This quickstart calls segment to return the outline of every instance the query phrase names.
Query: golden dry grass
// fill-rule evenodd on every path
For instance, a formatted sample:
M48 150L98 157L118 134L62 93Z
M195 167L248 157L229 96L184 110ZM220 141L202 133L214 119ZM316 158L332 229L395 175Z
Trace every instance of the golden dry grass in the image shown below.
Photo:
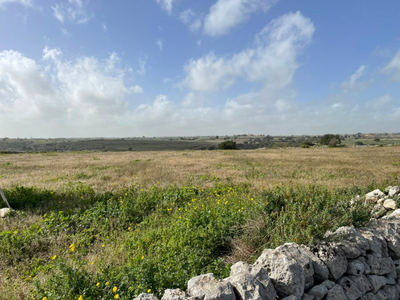
M270 149L231 151L176 151L154 152L113 152L1 155L0 160L0 188L10 188L16 186L36 186L49 189L60 189L64 183L80 181L92 186L96 191L101 192L137 183L144 188L159 184L165 186L175 183L180 186L192 183L199 186L206 187L213 185L213 175L225 182L240 183L248 183L252 188L270 187L277 183L290 184L321 184L330 188L356 186L365 186L373 182L380 182L389 178L394 174L400 175L400 147L384 147L382 148L331 148L309 149Z

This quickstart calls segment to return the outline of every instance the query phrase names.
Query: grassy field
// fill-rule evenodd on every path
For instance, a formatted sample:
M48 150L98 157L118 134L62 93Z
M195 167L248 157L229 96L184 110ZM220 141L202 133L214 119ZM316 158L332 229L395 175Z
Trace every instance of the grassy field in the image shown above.
M275 247L285 242L312 243L322 238L324 232L345 225L363 226L369 219L371 208L360 202L355 209L350 209L350 199L355 195L388 185L400 184L400 147L369 148L271 149L234 151L190 151L12 154L0 156L0 184L16 213L0 222L0 299L80 299L130 299L142 292L156 293L160 297L166 288L184 288L188 279L201 273L214 272L219 279L229 275L229 265L241 259L250 262L266 247Z

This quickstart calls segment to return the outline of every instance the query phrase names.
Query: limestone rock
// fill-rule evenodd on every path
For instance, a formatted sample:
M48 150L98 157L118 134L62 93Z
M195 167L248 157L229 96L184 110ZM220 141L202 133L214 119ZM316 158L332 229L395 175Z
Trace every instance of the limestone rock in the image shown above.
M378 300L377 296L373 293L371 292L366 294L365 293L364 298L366 300Z
M304 271L300 264L293 259L284 254L283 254L276 250L266 249L253 265L255 266L260 265L266 270L274 285L277 292L282 298L291 295L293 295L300 299L304 292L304 288L305 280Z
M398 277L400 277L400 259L395 260L393 262L395 267L395 271L396 271Z
M260 265L253 266L243 262L239 262L231 266L231 271L230 276L233 277L239 275L251 275L255 277L261 284L263 284L267 294L267 298L276 299L277 295L276 296L276 291L271 280L268 275L266 270Z
M206 292L204 300L234 300L236 299L234 291L232 286L230 282L222 281L220 282L219 282L214 285Z
M342 287L338 284L335 285L335 286L331 288L328 292L325 300L348 300L348 299Z
M359 276L363 274L365 269L364 265L361 261L357 260L353 260L355 261L349 261L346 273L350 275L355 275Z
M393 252L396 257L400 257L400 223L394 220L380 220L373 222L368 226L372 229L379 232L386 240L387 242L387 246L390 251Z
M164 291L164 294L161 300L187 300L185 292L179 289L168 289Z
M369 228L364 227L359 229L360 234L366 239L369 244L370 250L371 251L380 255L384 257L388 257L388 252L386 239L378 232Z
M308 294L314 296L314 300L320 300L328 293L328 289L327 288L324 284L319 284L321 285L316 285L308 291Z
M194 277L188 281L188 294L192 296L200 296L200 297L206 294L208 290L209 290L218 282L216 278L214 277L213 273L209 273L207 274L201 275Z
M382 300L389 300L388 296L384 290L379 290L376 294L377 299Z
M396 280L390 276L388 275L386 275L384 276L386 280L386 284L389 285L394 285L396 284Z
M329 279L333 279L335 281L339 279L347 270L347 266L348 262L342 250L334 244L328 245L322 243L312 248L312 252L328 267L329 273Z
M325 280L325 281L321 283L326 286L328 290L332 288L335 284L335 282L329 280Z
M334 233L328 231L325 235L325 237L336 241L336 244L342 249L344 253L347 258L356 258L361 255L365 255L367 250L369 250L369 245L367 240L358 232L352 227L348 226L338 228Z
M382 275L390 273L391 271L395 270L394 263L393 265L393 260L389 257L380 258L370 254L369 253L366 257L366 262L370 267L372 275L373 274L378 275Z
M304 293L301 299L302 300L314 300L314 296L312 295L310 295L306 293Z
M288 296L282 299L283 300L296 300L297 299L296 296L292 295Z
M395 195L400 194L400 187L398 186L390 186L386 188L385 191L387 191L389 196L391 197Z
M388 199L384 201L383 206L384 208L388 209L395 210L397 209L397 205L395 201L390 199Z
M382 218L385 219L391 220L396 219L400 219L400 209L395 209L397 210L394 210L391 214L387 215L384 217Z
M250 275L237 275L235 276L224 279L224 281L229 281L232 285L239 296L240 294L240 299L246 299L263 300L267 299L268 300L276 300L268 295L265 288L254 276ZM218 298L213 298L216 299Z
M367 277L369 281L371 284L372 288L372 292L377 293L378 290L382 287L386 285L386 279L384 276L372 275L367 275Z
M368 292L372 290L372 286L367 277L364 275L359 276L349 275L348 277L354 282L355 282L359 290L363 293L364 293Z
M372 217L377 219L385 215L387 212L386 208L382 206L383 202L383 199L379 200L378 203L378 204L374 206L371 212ZM380 204L379 201L381 202Z
M337 284L341 285L346 295L349 300L355 300L362 296L362 293L358 288L357 284L349 278L345 276L338 280Z
M398 300L399 298L399 296L397 292L395 287L390 285L385 285L387 286L383 287L383 290L386 294L388 299L391 300Z
M329 270L328 268L323 261L316 256L309 248L303 245L300 246L302 252L312 260L314 273L314 279L315 283L321 283L328 279L329 277Z
M313 262L309 256L314 254L308 253L296 243L287 243L277 248L274 251L278 251L295 260L303 268L305 279L305 285L304 289L306 290L310 288L314 285L314 273Z
M381 191L378 189L375 190L371 192L366 194L365 197L366 201L377 202L377 200L385 197L385 194Z
M142 293L137 297L132 300L158 300L158 299L154 294L150 294Z
M10 208L4 208L0 209L0 218L4 218L11 212Z

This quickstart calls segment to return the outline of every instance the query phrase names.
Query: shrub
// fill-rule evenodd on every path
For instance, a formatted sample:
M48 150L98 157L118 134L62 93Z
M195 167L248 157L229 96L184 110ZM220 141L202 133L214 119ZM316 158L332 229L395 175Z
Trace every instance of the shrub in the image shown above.
M354 143L355 146L359 146L364 145L364 143L360 141L358 141Z
M235 141L225 141L223 142L218 145L218 149L221 150L237 150L237 145Z
M339 145L341 143L339 139L335 138L333 138L329 143L329 147L335 147Z
M300 147L303 148L308 148L314 146L314 144L310 141L303 141L305 142L301 143Z
M326 134L319 140L319 144L324 145L329 145L329 144L333 139L337 139L339 141L338 145L339 144L341 143L340 136L338 135L330 134Z
M379 138L376 138L372 141L377 142L381 141L380 140Z

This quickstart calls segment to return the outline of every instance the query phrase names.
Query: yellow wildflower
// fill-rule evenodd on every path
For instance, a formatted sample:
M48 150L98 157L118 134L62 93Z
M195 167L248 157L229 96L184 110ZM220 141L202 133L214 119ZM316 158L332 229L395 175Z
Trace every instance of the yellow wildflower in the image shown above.
M81 294L80 297L79 296L78 300L83 300L83 298Z
M116 299L119 299L119 297L120 299L119 294L117 294L113 297Z
M103 245L102 243L102 248L105 247L104 243Z
M150 289L146 292L150 293L151 291L151 289Z
M47 300L47 297L43 297L42 300Z
M114 285L113 292L115 293L117 291L117 287L115 286Z
M101 283L97 283L96 286L99 286L100 284Z
M71 244L69 247L72 252L75 250L74 244Z
M52 260L55 260L57 256L58 255L54 255L52 258Z
M108 282L106 282L106 286L107 286L111 283Z
M141 258L143 261L144 257L144 256L142 256Z

